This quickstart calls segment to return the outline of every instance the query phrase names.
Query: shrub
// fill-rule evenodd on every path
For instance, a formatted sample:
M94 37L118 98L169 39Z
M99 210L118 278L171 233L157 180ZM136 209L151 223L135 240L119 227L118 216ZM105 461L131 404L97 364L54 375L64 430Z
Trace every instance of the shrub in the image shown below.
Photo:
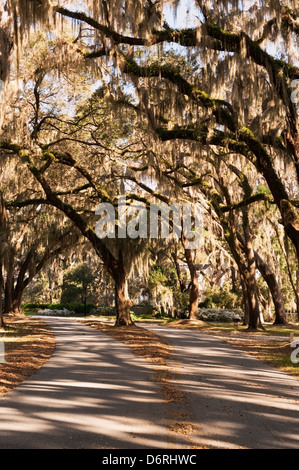
M238 321L243 321L242 313L238 310L218 309L211 309L201 308L200 310L199 308L198 319L200 320L210 322L232 322L236 319L240 320Z
M66 309L68 308L67 304L57 303L51 303L53 304L49 303L51 304L47 304L45 308L52 310L61 310Z
M47 308L47 304L33 303L26 303L22 305L22 308L25 310L29 310L40 309Z
M199 303L199 308L213 309L222 308L231 310L232 309L240 308L242 304L242 292L235 293L223 289L217 292L213 292L207 291L205 294L205 298L203 302Z
M116 312L115 309L116 308L105 306L102 307L95 307L90 310L90 314L93 315L114 316Z
M80 314L84 314L85 312L85 305L78 302L67 303L66 306L67 308L74 311L75 313ZM87 303L86 308L86 313L89 314L91 313L92 309L96 308L96 305L92 303Z
M38 315L52 316L70 316L75 314L75 312L74 311L70 311L67 309L61 309L63 310L55 309L42 309L42 310L37 311Z
M66 310L70 311L74 314L85 314L85 308L84 304L77 302L73 302L71 303L60 303L44 304L32 303L24 304L23 307L24 310L35 310L39 309L39 311L45 310L62 312ZM91 310L97 306L92 303L88 303L86 307L86 314L90 314Z

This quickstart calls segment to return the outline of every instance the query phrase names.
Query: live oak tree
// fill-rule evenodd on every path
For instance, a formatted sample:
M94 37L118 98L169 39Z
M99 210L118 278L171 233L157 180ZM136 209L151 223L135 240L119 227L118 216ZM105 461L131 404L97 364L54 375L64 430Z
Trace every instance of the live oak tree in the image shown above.
M49 262L64 251L78 243L80 237L78 232L58 211L47 205L41 206L37 200L32 200L33 206L28 206L23 202L38 192L35 180L25 168L16 162L12 162L10 158L4 159L2 155L1 163L3 171L0 176L0 189L1 208L0 229L1 237L0 270L1 289L4 294L4 314L19 312L24 291L32 281ZM20 169L24 180L20 178Z
M0 49L1 53L0 60L0 89L1 103L3 103L5 96L5 87L7 83L9 74L9 69L10 57L12 50L13 46L12 23L12 18L8 15L6 9L5 11L4 5L0 5ZM3 116L1 111L1 119L0 121L2 126L2 120Z
M118 158L125 158L127 152L126 145L118 149L109 148L117 137L117 127L111 118L107 120L108 107L100 104L103 95L99 91L85 104L79 108L75 97L74 101L77 111L73 118L62 114L59 99L62 83L54 91L50 84L53 62L44 60L42 65L35 56L32 66L32 75L27 76L27 84L24 76L25 90L17 105L21 109L20 113L21 119L15 124L13 120L10 127L16 126L15 135L19 143L2 142L1 147L10 157L17 156L21 164L25 165L40 186L39 197L34 198L19 196L22 200L18 207L43 206L54 206L72 222L93 247L115 283L115 298L117 313L117 325L130 324L130 302L127 290L128 274L138 257L144 242L126 240L115 242L111 240L101 240L95 233L94 228L96 223L95 210L99 203L106 202L116 205L119 188L116 183L111 182L113 176L111 169L113 164L116 172ZM30 120L25 136L19 130L19 122L24 115ZM145 148L136 141L137 151L130 144L130 154L140 154ZM39 60L43 57L44 50L37 41L40 55ZM30 142L29 151L22 145L27 138ZM109 183L109 190L104 186ZM94 110L95 103L99 108ZM121 137L126 138L123 131ZM111 127L116 129L111 133ZM146 255L140 259L146 260ZM72 73L68 69L68 76ZM65 88L63 94L68 93ZM26 73L28 74L28 61Z
M238 1L196 2L198 25L181 29L174 29L167 24L163 15L163 7L170 2L134 1L121 4L116 0L109 0L99 3L86 0L79 12L75 2L67 1L51 5L46 1L27 1L9 0L7 4L9 15L15 18L15 43L19 51L22 43L32 24L43 23L45 30L49 26L59 32L69 19L77 32L68 43L67 55L73 59L78 56L97 65L92 74L105 85L106 94L120 110L121 105L137 110L148 119L148 146L152 149L161 169L175 176L180 168L180 158L192 168L196 154L207 155L210 149L242 155L254 166L264 179L280 214L281 223L299 258L298 184L299 180L298 149L298 116L295 99L294 81L298 79L298 12L295 0L242 4ZM121 259L112 256L107 246L103 246L70 208L53 194L39 167L33 164L26 147L14 147L15 153L24 160L46 192L48 200L81 226L80 230L95 244L100 255L114 273L116 284L122 284L117 278L117 273L123 272ZM197 65L194 69L184 66L186 60L179 61L162 53L169 47ZM174 146L174 160L160 158ZM128 100L125 94L129 88L135 91L137 98ZM187 142L193 159L185 158L183 151ZM50 161L48 148L43 147L44 156ZM200 182L200 178L191 182L194 186ZM218 204L224 203L221 194ZM153 50L159 59L154 60ZM289 186L289 177L294 184Z
M268 5L241 7L238 2L232 2L228 8L226 2L217 2L217 8L209 9L203 3L197 2L202 14L202 25L198 28L179 31L173 30L161 20L161 3L159 12L155 8L155 19L160 22L156 29L140 20L137 33L132 26L132 37L112 30L112 20L107 12L101 19L103 23L93 22L88 15L61 8L56 9L60 14L88 24L101 33L107 41L113 40L113 52L119 64L120 71L139 85L140 104L148 113L150 124L163 141L170 139L191 139L205 146L211 145L232 150L246 156L256 167L266 180L280 213L286 233L293 243L298 256L298 209L280 167L286 166L298 188L298 121L294 94L291 85L298 76L298 69L296 65L296 44L298 40L298 23L296 10L278 2ZM193 51L201 51L203 64L201 74L190 79L175 66L159 63L141 62L133 56L142 47L148 48L154 44L176 42ZM281 42L281 58L285 49L291 49L290 62L275 58L270 52L272 40L275 48ZM84 55L88 57L107 57L111 50L105 44L102 48ZM126 50L122 45L130 45L130 50ZM173 129L168 129L172 122L176 125ZM168 123L167 129L160 124L164 122ZM273 164L272 153L277 156ZM218 98L221 92L225 99ZM192 118L187 119L188 111ZM139 9L136 14L141 16ZM258 90L263 90L262 96Z
M256 280L256 271L259 270L270 290L275 308L275 323L282 324L286 323L286 318L284 304L279 286L276 279L275 275L267 264L259 254L260 246L255 246L254 239L255 231L251 225L252 213L247 203L250 198L254 198L254 192L252 185L256 180L257 176L254 171L250 179L246 174L244 169L240 170L226 157L224 161L227 168L236 178L237 188L230 179L229 187L225 175L225 170L221 165L223 158L216 156L216 162L212 160L213 166L216 170L216 184L223 199L227 203L226 207L217 206L217 202L212 197L212 201L216 202L216 210L224 224L223 228L226 229L224 213L229 214L229 223L230 227L228 240L228 244L233 247L231 251L239 268L243 290L245 309L249 326L254 329L256 328L259 315L259 309L258 288ZM242 249L245 256L245 262L242 266ZM236 205L234 204L237 193L238 201ZM258 199L259 192L255 196ZM239 195L238 187L241 192ZM240 214L238 218L238 210ZM240 217L242 218L237 222Z
M0 195L0 239L1 243L0 260L0 328L3 328L4 324L3 315L3 304L2 300L4 288L3 268L3 264L4 250L3 251L6 235L6 215L3 197L1 192Z

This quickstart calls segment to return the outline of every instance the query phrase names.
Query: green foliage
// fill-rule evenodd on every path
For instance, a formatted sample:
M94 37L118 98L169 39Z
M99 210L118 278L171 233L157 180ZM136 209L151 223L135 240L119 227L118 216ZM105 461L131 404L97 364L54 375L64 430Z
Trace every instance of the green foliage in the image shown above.
M242 307L242 292L235 293L224 289L216 292L206 291L205 293L205 297L204 301L199 303L199 308L222 308L233 309Z
M259 194L268 194L270 195L271 193L268 187L264 185L260 184L259 184L256 190L256 193Z
M72 284L64 284L61 296L61 303L64 304L72 301L73 300L79 301L80 299L81 289L78 287Z
M40 309L49 308L48 305L49 304L37 303L24 303L22 306L23 310L27 311L29 310Z
M157 286L160 284L168 283L167 282L167 278L163 272L163 268L159 265L155 265L157 266L154 266L149 274L148 280L149 284L153 286Z
M79 302L70 302L66 303L51 303L47 304L41 303L26 303L22 305L22 307L25 312L33 310L33 311L38 310L48 309L53 310L60 310L67 309L67 310L75 312L77 314L84 314L85 312L85 305ZM92 303L87 303L86 306L86 310L88 314L92 311L92 309L96 308L96 305Z
M80 302L87 306L88 298L90 298L93 286L95 282L95 277L90 267L86 264L82 264L77 266L73 269L68 272L65 277L62 288L61 301L63 304L75 301L79 304Z
M203 321L210 322L230 323L237 319L238 323L242 321L242 318L240 314L240 311L236 310L222 309L209 309L203 308L205 309L200 309L199 312L198 318Z
M176 311L179 317L185 316L188 311L190 296L190 294L188 290L181 292L180 290L176 290L174 293L174 302L176 307Z
M86 313L89 314L96 306L95 304L91 303L87 303L86 306L84 304L77 302L70 302L72 303L68 303L66 307L68 310L73 311L78 314L82 314Z
M176 289L176 284L175 273L174 268L162 267L162 265L156 264L152 268L149 274L148 279L148 286L152 300L152 302L156 305L157 311L161 314L169 315L173 316L174 312L174 296Z
M114 307L104 306L99 306L91 309L89 313L96 316L98 315L101 316L115 316L115 309Z

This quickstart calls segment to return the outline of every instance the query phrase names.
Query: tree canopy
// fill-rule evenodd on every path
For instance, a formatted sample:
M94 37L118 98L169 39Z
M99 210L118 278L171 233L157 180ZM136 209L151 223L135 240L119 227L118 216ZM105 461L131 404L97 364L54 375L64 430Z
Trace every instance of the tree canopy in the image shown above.
M139 269L145 274L159 247L150 240L100 239L95 232L95 208L98 203L108 202L115 206L120 195L125 194L129 201L141 201L149 207L151 202L200 202L204 207L203 225L213 242L217 241L239 273L247 324L254 330L258 324L261 297L257 274L259 270L273 298L277 321L285 322L282 272L286 272L290 295L295 299L299 311L298 275L299 269L299 145L298 139L299 13L297 1L189 1L89 1L6 0L0 19L1 79L5 88L5 101L2 105L2 133L0 141L3 156L29 175L34 187L3 198L6 209L38 206L57 211L88 240L114 282L118 324L130 324L130 302L127 283L129 274ZM189 307L189 316L196 315L198 300L198 272L196 258L210 244L206 239L202 248L189 252L181 238L180 246L191 276ZM172 246L159 241L165 253L174 253ZM265 233L259 233L259 224Z

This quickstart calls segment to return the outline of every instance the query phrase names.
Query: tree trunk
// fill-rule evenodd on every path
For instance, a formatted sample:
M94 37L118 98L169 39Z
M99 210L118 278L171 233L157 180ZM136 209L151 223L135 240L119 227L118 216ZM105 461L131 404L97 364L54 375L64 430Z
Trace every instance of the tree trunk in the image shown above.
M0 286L0 327L1 329L4 328L3 312L2 303L3 290L1 284Z
M14 259L15 258L11 257L6 273L6 281L4 291L4 313L8 314L12 312L13 310L13 286L14 288L13 267Z
M275 275L268 265L268 264L264 262L262 258L255 251L255 257L257 269L259 270L264 279L267 284L271 294L275 309L275 319L274 324L286 324L286 315L284 303L282 296L281 291L279 286Z
M179 263L177 255L177 251L174 251L171 255L172 259L173 259L177 275L178 279L178 281L181 293L185 292L186 288L186 285L183 278Z
M299 269L297 269L296 272L296 299L297 315L297 319L299 322Z
M247 290L247 294L250 314L249 319L248 329L253 330L257 330L260 311L258 297L256 281L256 268L255 255L252 244L252 238L250 230L247 210L243 209L243 227L245 243L244 246L244 250L246 255L247 267L245 274L245 279Z
M54 289L53 282L53 278L52 273L50 267L47 271L47 275L49 284L49 299L51 304L54 303L53 291Z
M250 273L246 272L240 272L240 277L242 289L243 296L244 310L244 325L247 325L249 330L257 330L258 326L259 314L259 304L257 296L257 292L256 288L255 279L256 278L252 279Z
M255 250L254 253L256 266L266 283L268 287L271 294L275 309L275 319L274 324L286 324L286 316L284 303L281 291L279 286L275 275L269 266L260 256ZM241 235L238 235L238 238L244 247L245 242Z
M243 295L245 315L244 322L248 327L249 330L257 330L258 326L259 312L259 305L256 284L255 273L256 267L253 248L252 245L252 239L246 210L243 210L243 218L242 222L244 235L244 243L241 249L239 238L236 228L236 223L233 213L230 214L230 226L231 236L227 238L232 251L232 254L238 267L241 283ZM243 249L244 254L243 261L242 259L241 250Z
M246 283L242 273L240 270L240 279L242 291L243 300L244 314L244 320L243 324L245 325L249 325L250 311L248 300Z
M236 275L236 270L232 263L230 268L231 270L232 292L234 293L237 293L238 291L238 285Z
M16 289L18 290L14 290L13 294L12 307L12 312L17 314L21 312L21 306L23 293L24 289L20 288Z
M297 278L297 287L293 279L291 265L290 267L288 248L288 244L286 244L286 248L283 244L280 238L279 232L276 224L272 222L268 219L272 225L276 233L278 242L285 259L287 270L289 277L290 282L295 296L295 298L297 309L298 321L299 319L299 304L298 275ZM299 239L298 242L298 251L296 247L297 261L297 266L299 266ZM288 238L286 238L286 241L288 241Z
M120 276L115 282L115 297L116 317L116 321L115 326L127 326L133 324L130 313L131 303L128 294L126 277Z
M198 315L198 300L199 294L198 277L197 273L192 254L193 254L194 250L189 249L185 248L185 255L188 266L190 272L191 280L190 286L189 309L189 313L188 320L196 320Z
M3 267L3 261L5 249L6 234L7 222L6 214L3 197L2 191L0 189L0 327L2 328L4 327L3 312L3 296L4 288Z
M2 267L2 263L0 263L0 328L4 328L3 311L2 301L3 293L3 276Z
M252 275L249 275L248 282L246 283L247 285L247 295L249 307L250 314L249 317L248 329L251 330L257 330L258 326L259 314L260 314L259 309L259 304L257 294L256 286L255 277L253 279Z
M21 304L22 300L23 290L17 292L12 288L11 290L11 284L8 289L8 287L6 283L5 295L5 299L4 306L5 304L4 313L10 313L19 314L21 310Z
M115 285L115 297L116 317L116 321L115 326L127 326L133 324L130 313L131 303L128 293L128 287L126 270L124 264L123 257L120 251L117 267L112 269L112 273Z
M83 294L81 298L83 302L84 306L84 314L86 318L87 315L87 300L88 296L85 288L83 285Z

